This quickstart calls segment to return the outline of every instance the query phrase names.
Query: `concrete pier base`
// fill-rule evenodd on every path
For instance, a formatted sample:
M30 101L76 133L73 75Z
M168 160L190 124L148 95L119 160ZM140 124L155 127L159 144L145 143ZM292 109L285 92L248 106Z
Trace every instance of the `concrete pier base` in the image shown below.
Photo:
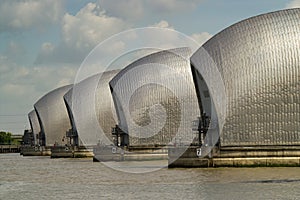
M20 149L21 149L20 145L0 145L0 153L21 153Z
M272 147L225 147L218 150L216 149L212 152L211 157L199 158L197 155L197 147L189 147L188 150L177 159L169 163L169 168L180 167L205 167L203 168L212 167L296 167L300 166L300 146L274 146ZM178 149L174 148L169 149L169 162L178 150Z
M51 158L80 158L93 157L92 147L88 147L80 146L81 147L75 146L53 146L55 147L51 147Z
M255 158L181 158L172 163L169 163L169 168L173 168L178 167L187 168L200 167L198 168L220 167L299 167L300 165L300 157L259 157Z
M94 154L93 161L95 162L118 161L140 161L161 160L167 160L168 158L167 148L151 147L132 147L127 149L127 148L123 149L119 147L109 146L98 146L94 147Z
M51 155L51 151L50 147L42 146L22 146L21 148L21 152L20 154L24 156L49 156Z

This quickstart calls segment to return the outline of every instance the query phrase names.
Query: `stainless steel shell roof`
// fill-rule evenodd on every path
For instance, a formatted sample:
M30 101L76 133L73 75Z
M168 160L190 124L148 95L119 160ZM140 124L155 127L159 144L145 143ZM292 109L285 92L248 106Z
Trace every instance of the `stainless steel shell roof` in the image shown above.
M201 51L205 50L213 60L217 66L220 72L225 85L227 105L226 108L226 120L221 138L221 146L264 145L283 145L300 144L300 36L300 9L291 9L266 14L250 18L233 25L219 33L204 44L191 58L192 65L198 67L201 65Z
M30 126L34 136L34 143L37 144L38 144L37 137L36 137L39 133L41 129L40 130L40 126L37 115L35 111L36 110L32 110L28 115L29 123L30 121Z
M146 56L132 63L125 68L112 79L110 84L118 118L120 128L124 131L129 134L129 146L142 145L165 145L171 142L175 142L190 143L195 136L192 130L192 121L196 119L200 116L199 108L195 90L193 83L189 60L191 53L190 48L180 48L167 51L163 51Z
M67 92L64 97L66 104L69 108L69 113L70 121L72 125L73 129L77 131L80 139L84 145L94 145L100 142L108 144L112 144L112 139L111 130L116 124L116 116L111 94L108 82L121 70L114 70L101 73L90 77L74 85L74 87Z
M35 110L37 114L39 120L42 133L45 133L46 146L51 146L55 144L56 141L59 144L65 143L67 140L62 141L66 134L66 133L71 127L66 107L63 98L64 94L72 87L72 85L68 85L56 89L48 93L38 100L34 105Z

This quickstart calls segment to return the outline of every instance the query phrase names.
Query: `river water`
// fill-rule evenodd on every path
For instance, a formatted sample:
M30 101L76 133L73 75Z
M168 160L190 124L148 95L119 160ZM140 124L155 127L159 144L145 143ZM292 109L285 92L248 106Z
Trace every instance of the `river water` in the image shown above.
M23 157L18 154L0 154L0 200L13 199L91 199L148 199L220 199L224 200L247 199L300 199L300 168L229 168L207 169L170 169L164 168L154 172L138 174L127 173L114 170L100 163L93 163L91 159L51 159L48 157Z

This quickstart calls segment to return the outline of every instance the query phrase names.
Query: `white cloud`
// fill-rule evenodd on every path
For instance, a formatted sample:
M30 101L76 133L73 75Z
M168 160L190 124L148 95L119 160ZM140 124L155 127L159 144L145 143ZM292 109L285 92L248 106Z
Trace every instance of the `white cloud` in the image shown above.
M63 9L62 1L58 0L42 0L44 1L35 0L17 1L5 0L0 3L0 32L7 31L15 31L24 29L37 28L39 29L45 27L50 23L53 23L58 21L62 13Z
M56 53L55 54L56 46L49 42L44 42L41 46L40 50L38 54L35 62L36 64L47 63L54 63L59 60L60 60L63 54L57 55L55 55Z
M139 19L147 15L153 15L153 13L163 15L181 12L189 11L195 9L199 3L200 3L204 0L190 0L186 1L182 0L126 0L128 1L120 0L100 0L100 5L106 10L108 15L110 15L122 18L126 20L134 20Z
M44 53L48 53L48 54L52 52L53 52L54 48L54 45L48 42L46 42L42 44L42 50Z
M25 51L24 47L20 44L15 41L10 41L7 47L5 53L7 54L5 55L10 55L11 57L20 55L24 53Z
M28 54L27 50L23 44L18 41L14 40L10 40L3 49L2 54L2 58L0 58L0 62L3 61L4 56L7 60L14 60L15 63L24 63L24 61L26 57Z
M212 35L206 32L201 32L203 33L196 33L191 35L191 36L199 45L203 45L206 41L212 37Z
M292 0L291 2L287 3L286 8L300 8L300 0Z
M131 18L141 18L144 12L151 14L158 13L158 15L173 12L182 11L195 8L202 0L181 1L183 0L164 0L160 1L156 0L151 1L149 0L131 0L127 1L113 0L102 0L95 3L89 3L86 5L75 14L71 14L67 13L63 16L61 25L62 37L59 44L44 43L41 47L35 63L39 64L52 63L76 63L79 65L93 48L101 42L115 34L133 27L132 26ZM123 42L118 42L105 49L107 53L114 52L125 48ZM162 20L150 26L152 27L175 29L166 21ZM150 35L149 41L156 41L155 44L160 42ZM168 38L166 39L171 42L173 40Z
M0 78L2 73L3 74L7 72L8 70L9 72L9 66L7 64L8 61L6 60L8 60L6 56L0 56Z
M100 3L101 7L104 8L107 14L113 16L126 19L127 20L134 20L138 19L143 16L143 15L147 9L144 8L143 1L141 0L125 0L127 1L121 0L101 0Z
M30 77L27 78L32 78L36 83L37 85L41 84L42 85L38 87L43 91L49 91L56 88L64 85L71 84L74 82L74 78L77 70L77 66L60 64L61 65L55 66L38 66L34 67L30 73ZM50 88L48 90L44 89L46 88ZM47 80L46 82L42 80Z
M9 96L11 98L20 98L20 96L24 96L28 93L29 89L26 85L20 84L10 83L6 83L8 84L3 84L0 89L1 89L2 96L3 95Z
M149 26L151 27L164 28L175 29L170 25L169 24L167 21L163 20L162 20L161 21L152 25Z
M74 82L74 77L77 70L77 66L60 64L52 65L38 65L31 67L20 65L9 59L6 56L0 55L0 100L1 104L6 103L10 103L10 101L22 99L22 102L26 102L33 97L41 96L44 93L60 86L63 84L69 84ZM8 100L7 102L3 102L3 98ZM32 100L31 104L35 103ZM9 108L13 108L13 106Z
M117 33L122 30L128 28L128 25L122 20L118 18L114 17L108 17L105 13L97 4L93 3L89 3L83 8L74 16L69 14L65 14L63 21L63 39L66 44L80 50L81 49L90 49L100 42L113 34Z
M51 43L50 42L46 42L41 45L40 53L39 57L40 55L39 59L46 58L52 55L55 48L55 46Z
M26 115L29 111L33 109L33 105L37 100L48 92L58 87L72 83L77 69L76 67L70 65L66 66L62 65L49 66L39 66L31 67L18 65L13 61L8 59L6 56L0 55L0 114L25 114L22 118L23 122L16 124L12 127L11 124L2 124L2 129L11 131L14 133L23 133L24 126L28 122ZM4 117L0 119L2 123L6 120L15 121L20 121L20 118L17 119L12 117L8 119Z
M63 16L62 25L62 39L60 43L56 46L50 43L44 43L42 46L38 56L35 62L39 64L44 63L62 62L67 63L80 63L95 46L101 42L114 34L118 33L129 28L130 24L117 17L111 17L106 15L105 11L101 9L99 5L95 3L89 3L74 15L67 13ZM122 44L118 44L120 48L122 48ZM113 50L115 50L116 46L112 46Z
M187 1L181 0L146 0L146 6L150 8L151 8L151 10L157 13L166 13L170 14L172 12L176 12L189 11L195 9L199 3L200 3L204 0L191 0Z

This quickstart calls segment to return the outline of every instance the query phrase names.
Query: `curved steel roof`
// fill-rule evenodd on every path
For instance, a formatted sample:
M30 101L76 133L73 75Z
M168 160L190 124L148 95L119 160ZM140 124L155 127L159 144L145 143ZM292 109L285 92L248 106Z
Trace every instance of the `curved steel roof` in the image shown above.
M204 44L191 58L192 65L196 67L204 67L201 56L204 50L208 54L218 68L223 80L225 86L227 103L226 110L226 120L221 138L221 142L222 146L261 145L281 145L300 144L300 43L300 9L289 9L265 14L247 19L231 26L216 35Z
M28 115L28 117L30 124L31 129L33 133L34 139L34 143L37 144L38 144L37 137L36 137L39 133L41 131L40 126L37 115L35 111L36 110L32 110Z
M39 122L42 134L45 134L45 142L46 146L50 146L55 144L56 142L59 144L65 144L66 140L63 141L66 135L66 133L71 127L69 120L67 110L63 98L64 94L72 87L72 85L68 85L56 89L48 93L38 100L34 105L35 110L38 117Z
M197 97L193 83L189 60L191 53L190 48L180 48L163 51L146 56L130 64L119 73L110 81L110 85L115 105L120 127L122 130L129 134L129 145L165 145L171 142L180 142L190 144L195 135L192 131L192 121L201 115L200 114Z
M108 144L112 143L112 139L111 128L116 125L116 121L113 117L116 115L108 82L121 70L113 70L94 75L76 84L64 95L64 99L68 108L70 121L72 125L73 129L77 131L80 139L84 145L94 145L98 142L102 142Z

